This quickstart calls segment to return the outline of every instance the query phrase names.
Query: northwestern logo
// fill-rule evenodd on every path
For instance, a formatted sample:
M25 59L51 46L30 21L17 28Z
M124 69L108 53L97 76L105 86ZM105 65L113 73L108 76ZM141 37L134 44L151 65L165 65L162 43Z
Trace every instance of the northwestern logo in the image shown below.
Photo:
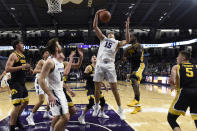
M81 4L83 0L63 0L62 4L66 4L70 2L76 4Z

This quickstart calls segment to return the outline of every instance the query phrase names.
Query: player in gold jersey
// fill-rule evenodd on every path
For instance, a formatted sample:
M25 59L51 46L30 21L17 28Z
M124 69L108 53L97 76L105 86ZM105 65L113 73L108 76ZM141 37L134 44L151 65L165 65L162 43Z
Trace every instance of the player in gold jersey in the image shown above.
M185 51L181 51L178 56L177 59L177 65L173 66L173 67L171 71L171 75L169 79L169 83L171 86L172 87L176 87L177 92L176 96L171 105L169 110L167 118L168 122L173 130L174 131L181 131L179 124L176 122L177 118L181 115L185 115L187 108L190 107L190 111L191 117L192 117L197 129L197 102L196 104L197 96L197 65L193 64L189 62L190 55L189 53Z

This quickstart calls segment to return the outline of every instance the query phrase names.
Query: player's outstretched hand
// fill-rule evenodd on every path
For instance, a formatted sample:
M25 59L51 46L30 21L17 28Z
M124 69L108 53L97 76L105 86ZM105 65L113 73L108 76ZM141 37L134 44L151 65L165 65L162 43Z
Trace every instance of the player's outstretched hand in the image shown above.
M130 22L130 17L128 17L126 22L126 26L128 29Z

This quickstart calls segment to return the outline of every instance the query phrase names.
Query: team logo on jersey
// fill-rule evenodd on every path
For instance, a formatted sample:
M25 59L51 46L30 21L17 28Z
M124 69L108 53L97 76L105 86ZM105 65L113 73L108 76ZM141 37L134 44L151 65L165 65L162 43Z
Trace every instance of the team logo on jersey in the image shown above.
M76 4L81 4L83 0L63 0L62 4L66 4L70 2Z

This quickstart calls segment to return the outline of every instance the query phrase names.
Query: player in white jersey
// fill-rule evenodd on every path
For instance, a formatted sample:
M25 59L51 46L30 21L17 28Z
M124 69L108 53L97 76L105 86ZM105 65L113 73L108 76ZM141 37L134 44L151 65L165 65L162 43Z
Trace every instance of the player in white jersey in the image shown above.
M9 71L7 74L5 70L1 75L0 77L1 83L1 87L3 88L7 88L8 92L9 96L10 94L10 90L8 81L11 77L11 75Z
M119 48L129 43L130 42L129 23L129 16L126 22L126 40L120 41L116 40L114 35L115 34L110 32L108 35L108 38L102 33L98 26L98 17L100 12L105 11L103 10L98 10L95 15L94 21L93 23L93 27L96 33L96 34L100 41L100 45L99 50L97 56L97 61L95 71L94 79L93 79L95 83L95 98L96 100L95 109L93 113L94 116L97 115L100 109L99 104L100 93L101 83L104 79L104 77L106 77L110 84L112 91L117 103L118 107L119 107L118 112L119 115L122 121L123 120L125 119L123 112L123 110L121 107L121 103L119 94L117 88L117 79L115 67L114 61L115 63L115 57L117 52Z
M69 120L68 104L62 87L64 87L63 86L64 65L61 57L62 49L58 41L58 39L54 38L50 40L49 40L47 44L47 48L50 54L51 54L51 58L48 58L44 65L43 66L41 73L38 79L39 83L41 87L48 96L49 106L50 104L50 110L52 113L52 114L54 117L51 124L52 126L52 130L55 131L64 131ZM45 80L47 77L48 86Z
M39 100L35 105L33 108L32 112L30 114L26 119L28 123L28 125L33 125L31 126L35 125L33 117L35 113L44 102L45 98L45 94L44 92L38 83L38 78L40 74L42 68L44 64L49 56L49 52L45 49L42 53L42 58L44 59L39 60L33 72L33 74L36 74L35 82L35 86L36 92L39 98ZM52 118L52 116L50 116L49 112L50 108L47 102L47 111L44 113L43 118Z

